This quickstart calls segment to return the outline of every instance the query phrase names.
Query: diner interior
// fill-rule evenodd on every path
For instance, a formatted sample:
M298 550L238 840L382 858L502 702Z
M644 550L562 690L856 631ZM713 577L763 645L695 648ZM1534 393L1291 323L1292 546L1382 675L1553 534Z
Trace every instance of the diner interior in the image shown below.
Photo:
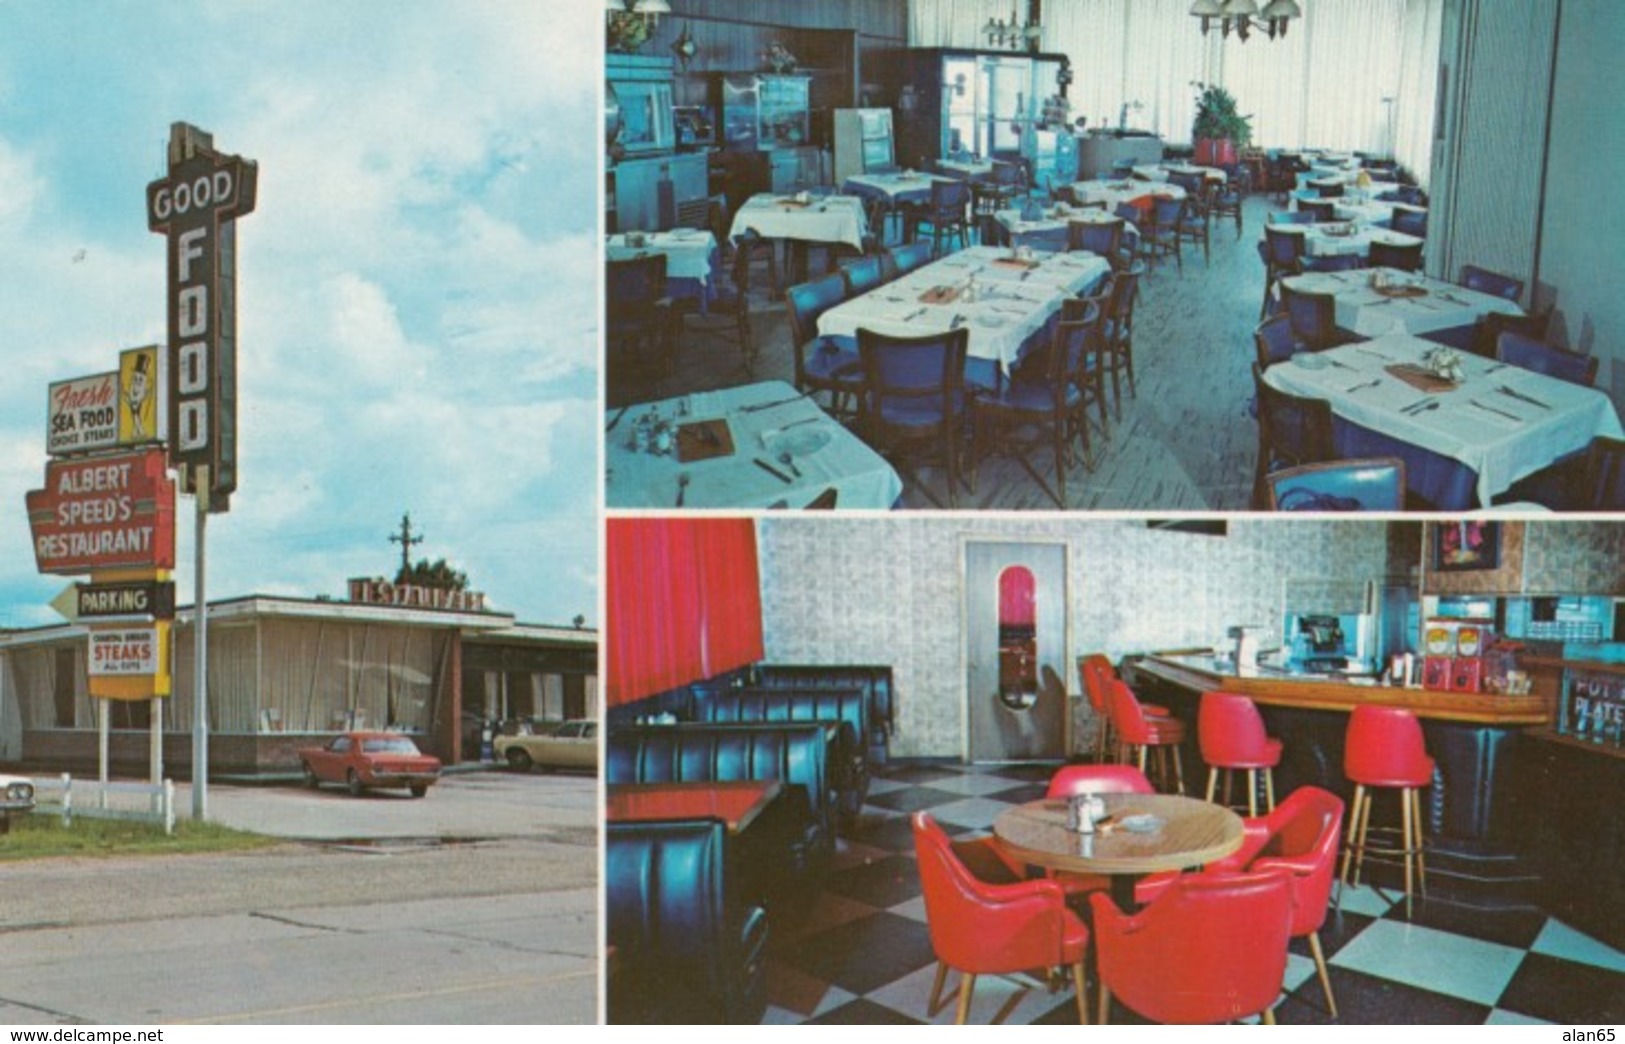
M1625 897L1617 874L1625 827L1610 797L1625 783L1625 524L1584 520L1232 519L1224 522L926 515L856 518L765 513L756 518L613 518L607 523L606 977L610 1021L1138 1024L1152 1022L1611 1024L1625 1016Z
M1625 353L1619 284L1625 201L1598 179L1625 157L1625 125L1607 104L1625 34L1625 4L1595 0L766 0L607 0L605 502L611 508L1291 510L1625 510Z

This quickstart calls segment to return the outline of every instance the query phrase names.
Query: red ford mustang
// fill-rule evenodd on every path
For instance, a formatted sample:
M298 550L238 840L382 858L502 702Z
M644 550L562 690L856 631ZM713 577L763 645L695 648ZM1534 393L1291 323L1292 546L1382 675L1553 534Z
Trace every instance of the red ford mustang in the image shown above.
M360 795L368 787L407 787L414 797L422 797L440 775L441 763L437 758L421 753L410 737L396 733L374 732L349 732L337 736L322 748L301 748L298 752L306 785L314 788L323 783L344 783L352 795Z

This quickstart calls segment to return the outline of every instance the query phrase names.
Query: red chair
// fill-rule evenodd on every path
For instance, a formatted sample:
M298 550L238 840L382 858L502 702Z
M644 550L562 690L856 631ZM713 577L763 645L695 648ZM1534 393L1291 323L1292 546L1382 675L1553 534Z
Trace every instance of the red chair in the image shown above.
M1264 772L1268 810L1275 810L1273 768L1279 764L1282 752L1282 741L1267 736L1262 718L1252 700L1244 696L1216 691L1203 693L1198 711L1198 737L1203 759L1209 766L1206 800L1212 803L1220 771L1225 773L1225 804L1229 806L1231 773L1241 769L1247 773L1247 800L1249 816L1257 816L1257 775L1260 768Z
M929 1004L931 1014L938 1010L948 967L962 972L956 1023L965 1024L977 975L1001 974L1066 965L1071 967L1081 1025L1088 1022L1084 965L1090 933L1081 920L1066 907L1064 891L1057 882L1042 879L1015 883L990 883L973 874L955 847L928 813L914 813L912 822L931 944L939 962Z
M1333 878L1341 839L1344 804L1336 795L1317 787L1307 786L1296 789L1268 816L1244 820L1245 837L1240 850L1206 867L1208 873L1240 872L1279 868L1291 872L1294 903L1290 937L1307 938L1332 1018L1337 1018L1337 1009L1318 933L1327 915ZM1179 875L1161 874L1145 878L1137 888L1137 899L1142 905L1156 900Z
M1143 772L1136 767L1124 765L1067 765L1058 770L1051 780L1045 797L1052 799L1088 794L1153 794L1155 790Z
M1176 878L1162 896L1133 916L1125 915L1106 894L1092 894L1100 991L1099 1022L1106 1024L1112 995L1137 1014L1160 1023L1215 1024L1258 1014L1266 1024L1274 1024L1273 1007L1282 989L1292 917L1292 881L1288 871L1277 868L1238 874L1189 873Z
M1159 775L1162 786L1167 787L1166 751L1172 749L1177 793L1184 794L1184 783L1180 746L1186 737L1183 722L1171 717L1162 718L1149 716L1126 684L1118 679L1108 685L1108 705L1110 716L1121 746L1136 752L1136 763L1143 774L1146 770L1149 750L1155 748L1158 754Z
M1425 896L1425 862L1423 853L1420 790L1432 784L1435 761L1427 755L1420 723L1410 710L1361 704L1351 714L1345 741L1344 768L1346 777L1356 784L1338 892L1339 909L1343 889L1349 881L1351 865L1356 888L1367 850L1383 855L1400 855L1403 859L1407 918L1411 916L1413 867L1420 892ZM1373 788L1395 788L1400 791L1402 820L1400 849L1382 849L1367 842Z

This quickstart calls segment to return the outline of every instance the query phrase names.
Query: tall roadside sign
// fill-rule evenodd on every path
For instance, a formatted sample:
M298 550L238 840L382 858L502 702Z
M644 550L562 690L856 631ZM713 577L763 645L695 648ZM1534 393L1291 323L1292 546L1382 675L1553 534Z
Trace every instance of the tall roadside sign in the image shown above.
M168 151L168 175L146 186L148 229L166 236L168 263L168 441L171 464L179 470L181 491L195 496L194 692L192 813L195 820L207 819L207 649L206 524L208 513L225 513L237 484L236 276L235 219L254 211L257 191L257 163L215 151L211 135L187 123L172 123Z

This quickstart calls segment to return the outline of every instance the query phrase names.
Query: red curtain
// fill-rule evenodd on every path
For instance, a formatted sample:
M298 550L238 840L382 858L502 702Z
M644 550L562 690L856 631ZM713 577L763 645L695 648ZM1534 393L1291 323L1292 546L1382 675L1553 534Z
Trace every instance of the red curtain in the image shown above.
M757 661L764 655L754 523L747 519L615 519L608 522L607 558L608 666L605 696L611 705L623 704Z

